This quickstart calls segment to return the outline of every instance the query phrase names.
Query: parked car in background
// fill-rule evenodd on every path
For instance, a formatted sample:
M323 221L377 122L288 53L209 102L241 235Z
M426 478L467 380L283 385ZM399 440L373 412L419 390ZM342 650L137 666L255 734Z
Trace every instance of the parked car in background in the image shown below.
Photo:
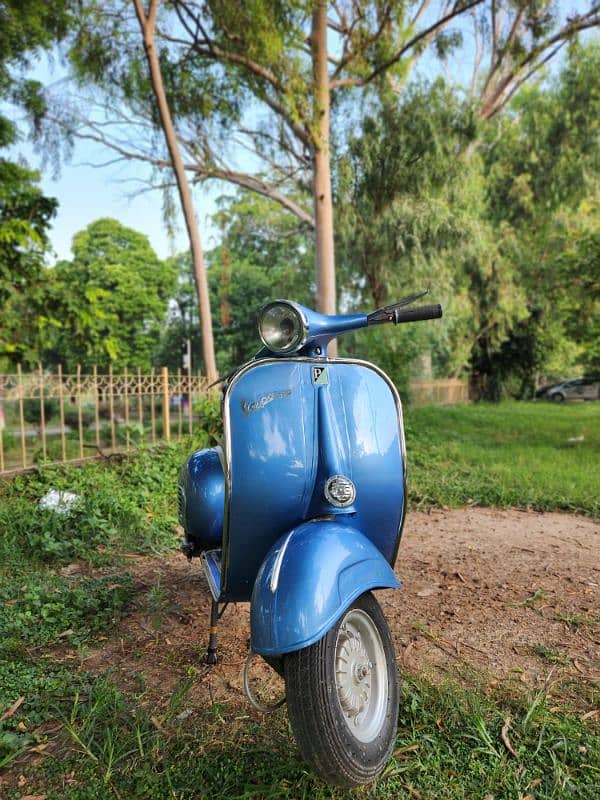
M556 387L560 386L562 382L553 382L555 383L541 385L536 391L535 394L536 399L546 399L547 393Z
M550 387L546 391L543 396L547 399L556 402L563 402L567 400L598 400L600 395L600 378L582 378L578 379L572 379Z

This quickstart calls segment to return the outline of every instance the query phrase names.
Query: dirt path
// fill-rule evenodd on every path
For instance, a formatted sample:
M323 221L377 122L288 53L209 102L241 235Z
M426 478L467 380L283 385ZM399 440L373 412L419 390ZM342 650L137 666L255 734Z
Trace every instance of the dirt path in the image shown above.
M565 514L474 509L409 513L396 569L405 586L401 592L384 591L378 595L395 637L400 668L412 671L482 673L491 681L515 680L533 689L543 686L560 701L569 703L571 694L581 700L584 683L591 706L600 681L600 525L587 518ZM209 592L198 562L189 565L181 556L131 562L137 581L136 607L102 649L90 653L83 666L97 672L116 671L121 686L138 689L141 682L147 688L146 702L160 707L167 703L173 689L191 673L197 675L188 697L191 707L217 702L232 714L246 708L241 688L241 671L248 649L249 613L247 604L228 607L220 629L220 664L209 670L201 664L208 628ZM257 681L267 681L271 670L258 666Z

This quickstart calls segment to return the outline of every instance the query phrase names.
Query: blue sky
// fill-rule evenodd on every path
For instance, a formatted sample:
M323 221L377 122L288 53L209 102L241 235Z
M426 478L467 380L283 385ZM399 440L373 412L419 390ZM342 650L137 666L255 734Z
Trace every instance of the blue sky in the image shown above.
M147 175L146 167L136 162L95 168L91 163L102 163L108 156L80 142L76 144L72 161L63 165L58 176L53 177L51 168L42 169L41 185L44 193L59 199L59 207L49 236L57 259L69 259L72 236L100 217L114 217L123 224L147 235L158 256L162 258L187 248L187 238L182 220L179 216L175 238L171 240L167 234L162 211L162 195L157 191L134 194L139 187L138 181ZM216 244L215 231L209 219L215 210L214 194L195 188L194 200L204 245L207 250ZM11 150L11 157L21 155L32 168L41 168L41 158L25 140Z

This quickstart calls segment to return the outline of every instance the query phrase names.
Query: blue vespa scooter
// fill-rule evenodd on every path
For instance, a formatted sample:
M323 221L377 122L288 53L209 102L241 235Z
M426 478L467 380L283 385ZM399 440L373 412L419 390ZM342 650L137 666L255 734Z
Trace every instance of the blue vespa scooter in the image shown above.
M387 623L371 590L401 586L393 571L404 519L406 503L406 464L401 403L394 385L378 367L360 360L326 358L327 344L340 333L385 323L402 323L441 317L439 304L407 309L422 293L368 314L324 316L289 300L270 302L259 313L259 331L264 347L254 358L226 378L223 391L224 446L196 451L182 469L179 488L180 520L186 534L182 548L187 557L200 556L213 598L207 662L215 663L219 604L251 601L251 654L259 654L284 677L290 723L302 754L318 775L330 783L348 787L372 782L384 770L395 741L398 712L398 682L393 644Z

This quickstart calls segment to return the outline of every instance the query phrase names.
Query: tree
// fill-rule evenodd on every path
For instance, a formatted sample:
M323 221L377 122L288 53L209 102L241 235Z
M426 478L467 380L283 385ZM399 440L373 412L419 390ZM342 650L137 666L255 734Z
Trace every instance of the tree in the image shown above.
M39 174L25 167L0 157L0 306L2 310L0 317L0 355L15 363L35 364L39 359L39 320L38 315L43 306L45 281L44 259L49 249L48 232L58 204L55 199L46 197L38 186Z
M490 219L507 242L512 242L510 257L527 298L527 316L495 355L489 369L505 381L516 374L523 392L531 393L536 375L550 371L563 378L569 369L577 369L575 361L592 372L600 370L595 339L600 290L595 249L600 230L600 196L598 190L600 171L600 143L596 121L600 113L600 48L596 43L584 47L571 45L567 63L561 72L549 85L524 92L511 106L511 111L489 131L490 147L485 149L485 170Z
M260 347L257 326L257 312L265 303L278 298L290 298L309 305L312 301L314 287L306 282L307 265L312 262L313 255L290 215L273 208L265 199L256 195L222 197L214 221L221 229L222 243L207 254L211 305L216 310L215 343L219 373L223 375L253 356ZM180 276L167 328L163 332L155 361L157 365L163 363L176 368L181 364L181 344L187 339L192 340L192 352L197 352L201 343L198 335L189 281L189 254L182 254L173 259Z
M0 308L0 354L13 363L35 363L40 355L37 345L38 323L37 319L44 283L44 259L49 249L48 232L58 204L56 200L45 196L39 188L39 173L0 155ZM68 2L56 2L50 7L40 0L1 0L0 5L0 100L26 106L29 110L40 112L40 83L23 77L40 50L48 48L66 35L71 21ZM16 142L18 135L15 123L4 114L0 114L0 151Z
M284 3L279 0L258 0L250 4L174 0L160 26L161 59L176 113L179 142L185 153L185 166L197 180L222 179L272 198L316 230L315 256L319 309L332 313L336 302L330 162L332 130L341 132L345 124L330 124L331 114L353 117L346 99L350 90L366 93L372 87L380 91L401 92L414 65L431 44L444 59L462 46L462 32L451 27L458 18L471 14L478 43L472 85L483 119L492 117L579 31L599 24L598 6L592 2L586 11L564 19L548 0L532 3L528 0L471 0L464 3L422 0L405 4L357 2L350 5L319 1ZM128 30L122 11L93 5L92 24L106 33L84 27L77 43L77 63L89 77L97 74L98 52L113 77L113 84L126 86L128 106L131 110L131 56L123 45ZM138 157L160 168L166 159L147 148L126 146L121 137L112 137L106 126L82 118L71 123L70 131L106 143L124 157ZM252 172L241 170L222 157L221 139L215 140L214 121L222 133L224 119L230 129L229 141L240 142L258 156L258 168ZM182 90L202 86L205 95L215 92L211 117L198 120ZM305 192L311 184L312 208L290 196L290 186ZM139 95L135 95L134 112L140 111ZM141 129L152 118L139 119Z
M174 291L175 275L171 265L158 259L145 236L111 219L101 219L92 223L84 230L75 235L72 247L74 256L72 261L61 261L50 271L52 282L48 298L55 320L60 320L60 328L50 327L46 360L63 363L72 371L78 363L87 370L95 364L105 369L108 365L149 368L153 351L166 315L168 300Z
M147 12L140 0L134 0L135 10L143 40L151 83L156 100L161 125L175 176L182 210L190 243L192 259L192 271L196 288L202 337L204 362L207 376L211 382L217 379L210 302L200 234L195 217L192 198L164 86L160 62L155 43L156 35L156 21L160 0L150 0Z

